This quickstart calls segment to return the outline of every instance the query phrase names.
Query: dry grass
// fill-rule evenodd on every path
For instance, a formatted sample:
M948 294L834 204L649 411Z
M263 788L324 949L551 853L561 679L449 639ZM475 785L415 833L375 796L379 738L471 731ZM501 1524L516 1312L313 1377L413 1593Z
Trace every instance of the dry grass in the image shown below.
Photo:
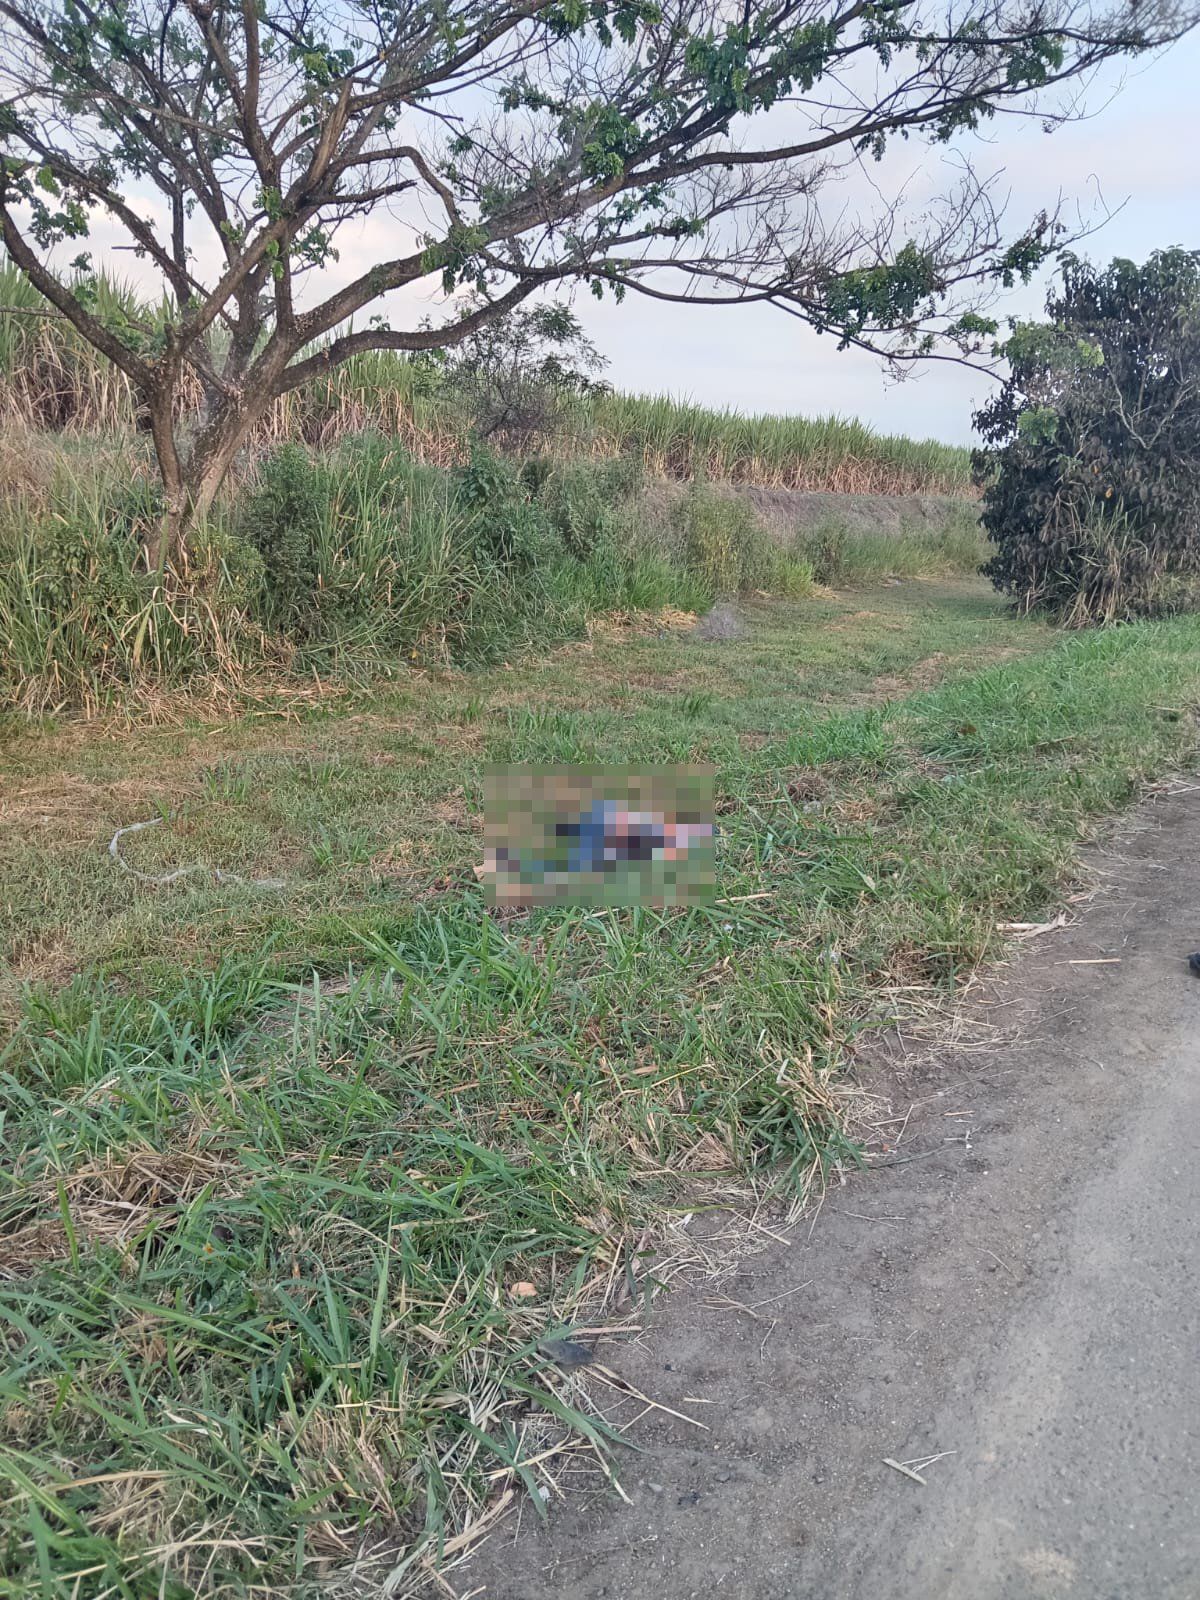
M687 436L692 419L685 408L672 424L679 436L659 445L652 436L633 437L624 417L606 418L604 401L596 401L595 415L539 436L522 435L518 443L522 453L550 453L592 461L638 460L649 476L688 484L696 479L763 488L864 495L968 495L971 491L969 473L950 447L930 448L927 461L916 448L911 464L902 459L904 440L885 441L887 449L876 452L868 429L831 419L822 448L809 451L801 434L791 450L784 439L768 455L742 443L742 436L753 430L756 420L712 415L715 438L705 441ZM366 394L349 391L335 376L276 400L252 434L238 469L243 476L257 458L289 441L324 449L367 432L380 432L422 465L447 471L470 461L473 445L470 420L456 404L436 406L415 400L400 388L381 388ZM126 377L94 394L76 389L54 393L48 405L32 394L41 372L33 372L16 383L0 374L0 429L12 432L58 429L78 439L96 435L132 441L136 410ZM649 413L662 402L654 398L620 397L628 408L643 405ZM198 388L184 397L180 415L190 415L200 397ZM763 418L758 425L786 429L788 418ZM848 435L839 443L838 426Z
M857 422L836 418L743 417L658 397L612 394L563 405L548 435L519 441L525 454L552 452L600 460L639 460L650 474L685 482L697 478L781 488L861 493L962 493L971 482L966 451L934 443L879 436ZM42 302L13 268L0 264L0 427L19 425L77 435L130 434L140 421L136 397L127 377L94 352ZM252 456L288 439L321 447L369 429L385 433L422 464L446 469L464 463L471 451L471 421L460 396L425 392L405 358L378 351L355 358L330 375L276 401L254 434ZM154 324L156 312L133 304L132 292L114 281L100 283L101 300ZM179 398L180 416L196 413L201 399L198 381L190 373Z
M0 1235L0 1277L25 1278L45 1263L66 1260L78 1261L82 1250L126 1246L130 1241L176 1223L180 1208L201 1193L228 1198L235 1192L230 1186L231 1170L219 1159L198 1148L199 1132L192 1140L186 1139L164 1152L148 1144L58 1173L49 1173L21 1188L22 1206L31 1219L23 1224L19 1212L9 1218L10 1228ZM118 1077L91 1085L86 1100L92 1106L101 1105L119 1089Z

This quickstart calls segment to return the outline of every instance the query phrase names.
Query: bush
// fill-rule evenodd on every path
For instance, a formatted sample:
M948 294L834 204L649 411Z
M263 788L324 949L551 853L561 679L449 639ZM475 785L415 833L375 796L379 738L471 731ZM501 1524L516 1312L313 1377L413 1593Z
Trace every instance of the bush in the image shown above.
M318 587L323 524L328 515L332 488L328 475L299 445L285 444L264 461L256 486L245 496L238 522L239 536L261 555L264 572L264 621L288 635L307 635L317 627Z
M544 569L567 557L582 564L595 560L610 565L619 549L628 549L634 539L625 504L640 478L621 463L557 463L546 457L533 457L517 468L510 460L485 447L476 446L469 465L458 474L459 501L476 519L482 548L500 562Z
M608 560L618 548L630 549L636 542L636 530L630 525L628 501L640 484L640 474L630 472L623 462L573 462L555 466L544 474L536 495L564 550L578 561Z
M415 359L413 364L425 393L447 401L469 417L471 433L477 441L505 442L510 448L553 434L575 404L608 391L599 376L607 364L586 335L570 307L560 301L523 306L498 321L486 323L449 350Z
M1043 607L1072 625L1159 614L1186 604L1200 576L1200 253L1177 249L1154 254L1143 266L1117 259L1104 271L1066 257L1061 290L1048 296L1049 324L1019 326L1005 348L1011 372L999 395L974 419L988 446L975 454L976 479L984 486L982 522L997 552L983 569L999 590L1012 596L1023 610Z
M780 546L758 522L749 504L739 497L723 494L696 484L677 506L674 517L686 569L702 581L713 598L754 590L798 596L813 592L813 570L804 556Z
M458 498L476 530L477 540L484 555L506 567L543 567L554 561L560 551L553 527L541 508L533 500L525 478L517 465L489 449L477 446L468 465L458 476Z

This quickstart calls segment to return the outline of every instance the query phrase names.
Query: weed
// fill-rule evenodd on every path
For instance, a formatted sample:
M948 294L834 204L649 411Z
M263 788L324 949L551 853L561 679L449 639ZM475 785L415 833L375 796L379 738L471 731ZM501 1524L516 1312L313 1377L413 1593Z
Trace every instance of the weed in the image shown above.
M956 514L948 512L942 526L922 529L900 528L895 532L857 531L833 520L797 536L795 549L810 563L816 582L834 587L858 583L871 583L887 577L912 578L971 573L979 568L985 549L981 530L969 507Z
M686 567L699 579L714 598L753 590L786 594L795 598L813 592L813 571L805 557L780 547L759 523L747 502L697 483L677 506L674 517Z
M323 521L328 517L332 486L326 475L301 447L288 443L272 454L262 465L257 483L244 499L238 520L238 534L261 555L264 573L264 621L280 631L295 636L318 626L315 611L323 589L319 584Z
M230 763L223 763L204 772L201 779L205 796L212 800L239 802L249 799L254 781L253 775L248 769Z
M320 828L318 840L313 844L311 852L313 863L320 870L329 870L363 865L369 862L378 849L378 844L363 830L332 826Z

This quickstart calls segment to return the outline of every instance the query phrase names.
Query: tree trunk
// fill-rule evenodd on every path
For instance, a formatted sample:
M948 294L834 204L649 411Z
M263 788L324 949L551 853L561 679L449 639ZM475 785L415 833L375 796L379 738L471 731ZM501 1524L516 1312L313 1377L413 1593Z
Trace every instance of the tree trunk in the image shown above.
M163 573L168 565L177 563L183 557L189 496L175 436L174 411L174 385L165 380L144 397L150 419L151 430L164 492L164 512L157 527L147 538L145 552L148 571Z
M152 430L164 490L164 512L154 536L147 541L146 552L149 570L163 572L168 565L180 571L186 564L188 534L209 515L232 464L270 402L270 391L240 405L228 405L213 412L204 422L185 461L181 454L175 428L171 396L160 393L148 401Z
M227 417L213 429L207 430L198 442L189 467L188 479L189 485L190 522L202 521L210 512L230 468L258 420L258 412L244 411Z

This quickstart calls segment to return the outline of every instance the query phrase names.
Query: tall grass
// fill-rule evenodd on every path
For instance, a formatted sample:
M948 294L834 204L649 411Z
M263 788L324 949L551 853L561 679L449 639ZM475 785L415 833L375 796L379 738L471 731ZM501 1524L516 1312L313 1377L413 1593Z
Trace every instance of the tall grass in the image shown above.
M798 554L809 562L817 582L835 587L892 578L919 578L976 573L987 551L980 526L970 507L949 509L938 528L902 528L894 533L852 528L832 521L799 534L795 547Z
M0 424L16 421L37 426L93 432L126 432L134 426L137 407L130 380L81 337L73 327L54 311L19 271L9 263L0 263ZM95 284L95 312L108 323L136 320L152 326L166 314L164 308L155 309L141 301L130 286L113 277L100 275Z
M970 484L968 451L936 442L881 435L857 421L836 417L742 416L664 397L603 394L567 400L558 408L553 432L539 447L592 458L634 457L653 473L683 480L704 476L724 481L803 489L887 493L965 493ZM421 463L446 467L462 464L470 454L470 417L459 396L429 390L421 371L396 352L368 352L357 355L332 374L278 401L257 433L259 449L287 440L322 444L371 428L393 437ZM104 433L134 427L137 403L129 382L47 307L13 266L0 263L0 414L45 426ZM99 290L100 313L156 323L163 310L141 305L127 285L102 278ZM184 407L199 403L198 391L183 395Z
M253 552L235 545L217 524L197 534L185 573L148 573L143 544L158 513L153 476L145 456L124 446L68 451L40 449L36 436L24 435L0 449L0 468L9 466L0 495L0 707L35 715L71 706L89 713L133 692L204 676L234 685L249 666L279 654L252 617L252 597L262 572Z
M154 475L145 450L47 451L29 436L0 504L0 706L34 714L71 707L88 711L202 678L229 693L264 666L300 673L393 672L402 664L478 665L582 635L596 613L661 608L700 610L729 589L811 593L812 571L803 559L779 550L736 503L693 494L684 521L662 526L641 513L632 497L637 480L623 463L536 463L522 471L498 455L479 455L455 473L424 466L379 434L345 439L328 452L287 444L267 457L191 538L185 571L147 572L143 547L159 512ZM713 568L705 506L711 501L723 524L725 566Z
M650 472L683 480L700 477L765 486L856 493L964 493L970 485L968 451L950 445L879 434L859 421L833 416L812 418L763 414L746 416L662 397L613 394L598 396L589 403L589 422L602 451L641 458Z

